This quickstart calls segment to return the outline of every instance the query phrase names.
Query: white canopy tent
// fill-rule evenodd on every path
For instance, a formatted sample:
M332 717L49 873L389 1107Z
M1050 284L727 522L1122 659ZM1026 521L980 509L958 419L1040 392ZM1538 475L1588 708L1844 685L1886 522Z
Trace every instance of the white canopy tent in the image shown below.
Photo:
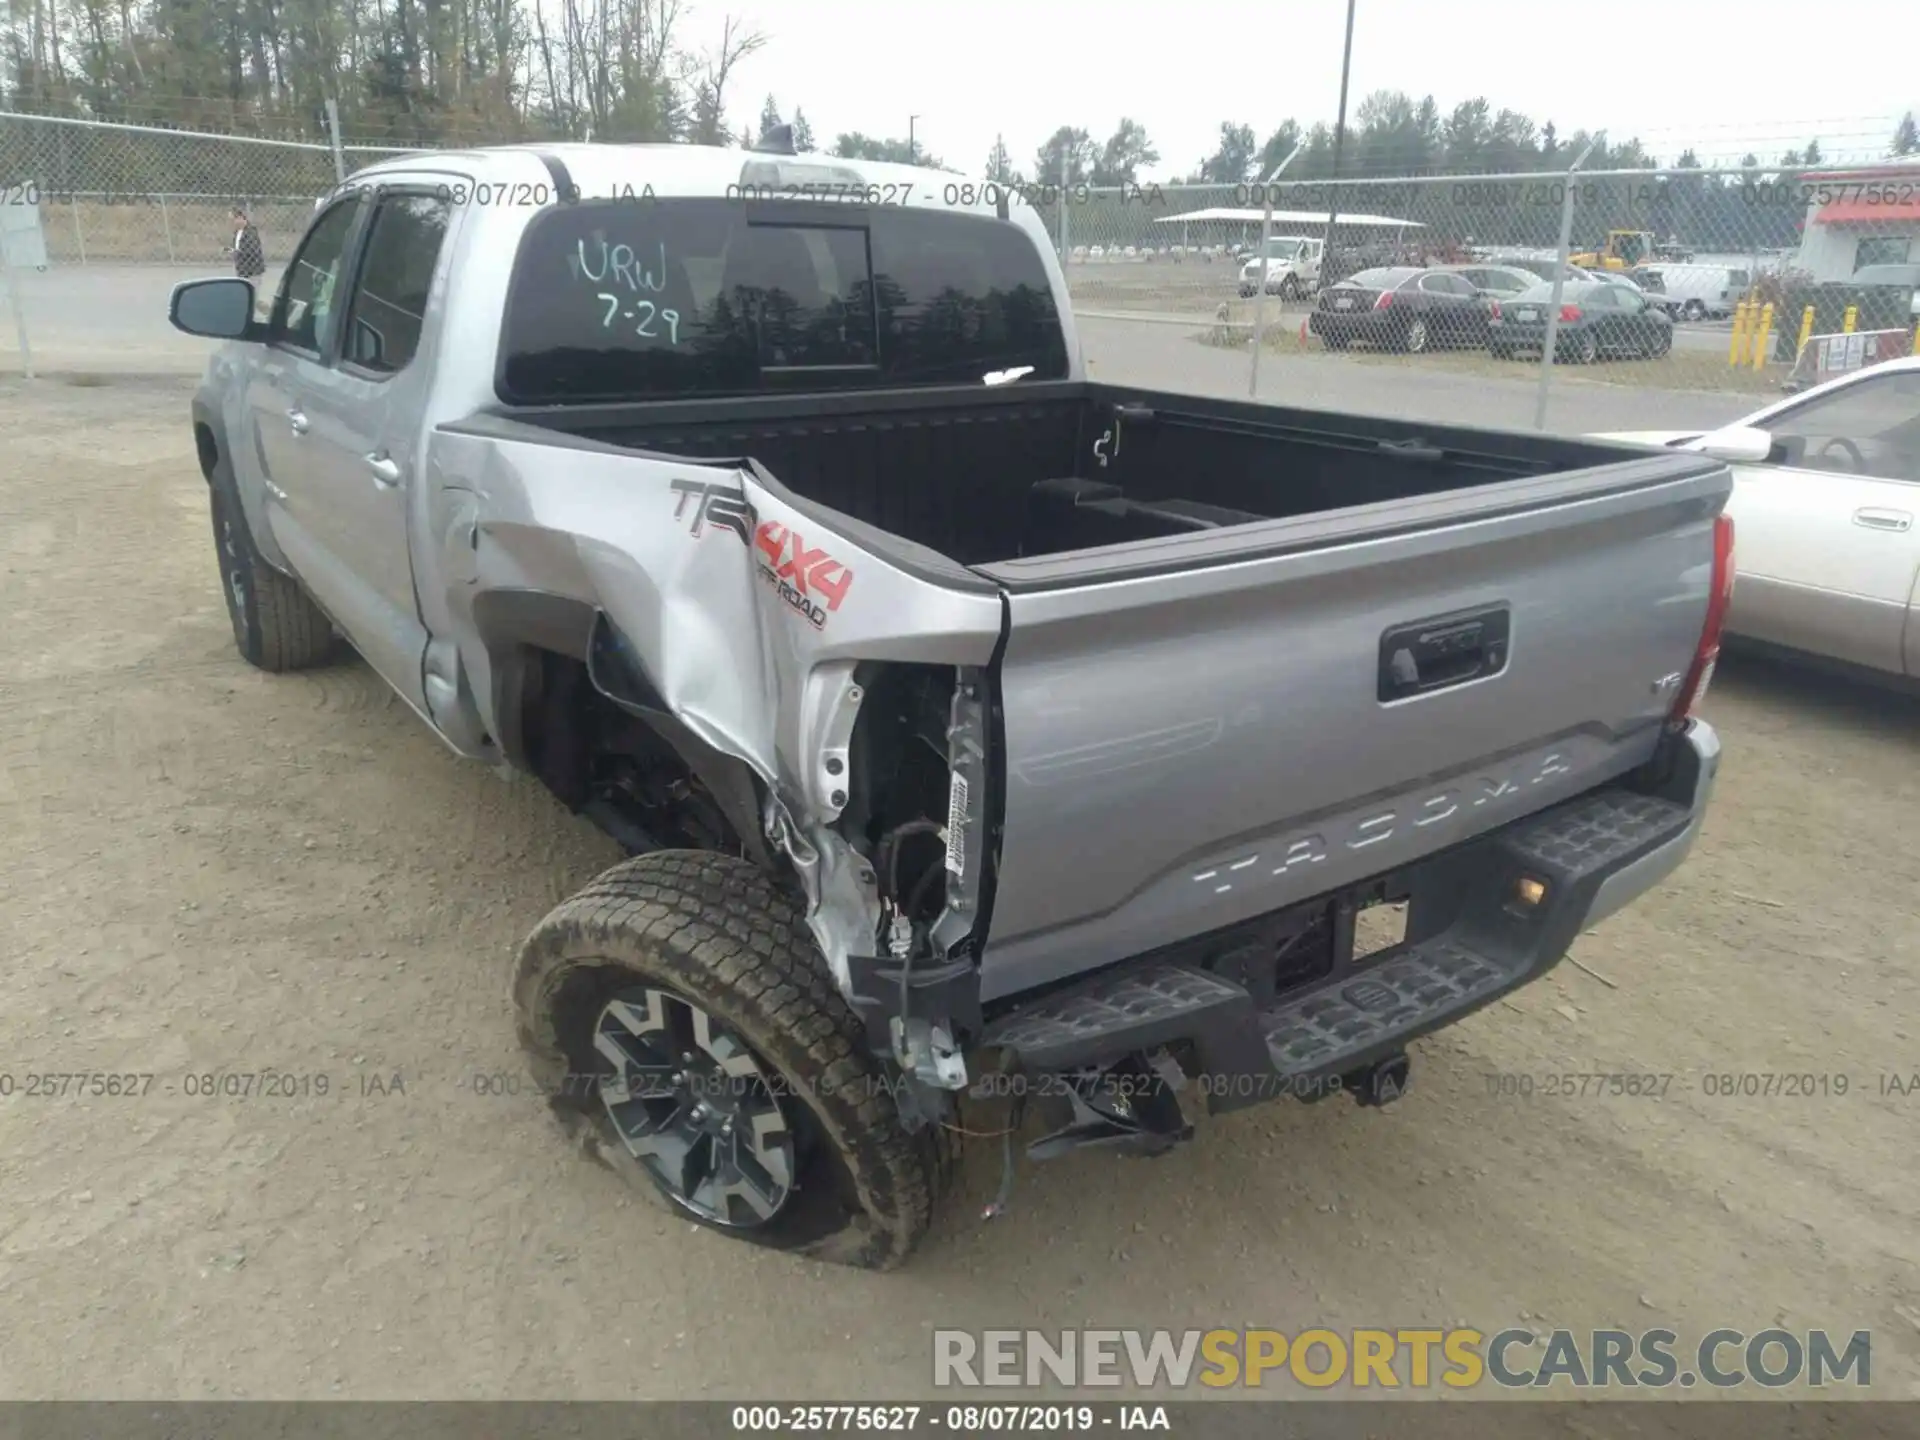
M1272 214L1273 224L1326 226L1335 218L1342 227L1396 229L1424 229L1424 223L1401 218L1361 213L1356 214L1275 210ZM1259 224L1267 217L1265 210L1216 207L1156 218L1154 223L1163 224L1198 222L1237 222Z
M1271 216L1276 235L1284 234L1282 227L1318 231L1323 239L1330 223L1336 223L1344 229L1391 230L1402 236L1406 231L1426 228L1423 223L1404 218L1364 213L1336 213L1274 210ZM1221 227L1234 226L1253 228L1253 238L1257 236L1257 228L1267 219L1267 212L1258 208L1213 207L1156 218L1154 223L1163 225L1180 224L1180 247L1184 251L1192 249L1189 227L1196 224L1214 228L1211 233L1218 235Z

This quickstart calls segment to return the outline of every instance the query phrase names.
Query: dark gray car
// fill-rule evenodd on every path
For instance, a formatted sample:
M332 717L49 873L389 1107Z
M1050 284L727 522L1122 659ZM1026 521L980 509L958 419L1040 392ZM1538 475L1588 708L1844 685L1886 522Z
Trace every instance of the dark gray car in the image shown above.
M1667 354L1672 345L1673 323L1665 311L1629 286L1591 280L1562 285L1555 351L1556 359L1588 364L1602 358L1656 358ZM1489 318L1489 350L1496 358L1507 359L1523 352L1543 352L1554 302L1554 286L1543 283L1495 305Z

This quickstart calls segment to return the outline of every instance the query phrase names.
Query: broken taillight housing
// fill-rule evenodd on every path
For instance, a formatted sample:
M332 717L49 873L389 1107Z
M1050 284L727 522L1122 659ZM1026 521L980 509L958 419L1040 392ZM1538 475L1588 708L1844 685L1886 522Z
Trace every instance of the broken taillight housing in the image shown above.
M1706 615L1693 660L1683 682L1668 723L1676 728L1688 721L1702 701L1709 687L1716 665L1735 580L1734 521L1724 513L1715 518L1713 541L1713 568Z

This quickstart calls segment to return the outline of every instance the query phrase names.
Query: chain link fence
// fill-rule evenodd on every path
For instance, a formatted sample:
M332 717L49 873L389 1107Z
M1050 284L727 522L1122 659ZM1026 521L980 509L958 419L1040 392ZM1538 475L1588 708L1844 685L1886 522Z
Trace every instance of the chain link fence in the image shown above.
M237 205L245 206L264 235L281 237L282 248L290 248L309 220L315 200L353 169L405 151L236 136L18 114L0 114L0 204L38 207L48 263L54 265L203 264L229 259L234 236L229 212Z
M1592 381L1659 390L1769 394L1920 346L1920 300L1882 265L1920 265L1920 165L1910 159L1800 173L1700 168L1489 175L1358 176L1338 181L1287 178L1231 185L1009 186L1008 200L1035 208L1058 244L1077 314L1153 327L1159 351L1169 340L1246 352L1247 393L1273 394L1278 369L1259 381L1262 355L1319 360L1373 395L1399 371L1538 385L1540 425L1552 385ZM405 151L375 146L257 138L0 113L0 217L15 226L30 209L44 246L46 296L29 296L33 328L53 348L117 292L165 326L150 290L164 267L223 268L231 262L233 205L246 205L262 236L271 269L283 262L310 218L315 199L353 169Z
M1182 324L1204 343L1250 349L1257 330L1266 351L1512 381L1533 360L1543 384L1588 380L1661 389L1777 393L1869 357L1920 352L1920 165L1908 160L1793 175L1699 168L1585 173L1398 177L1036 192L1063 257L1076 312L1086 317ZM1819 346L1825 337L1879 336L1867 344Z

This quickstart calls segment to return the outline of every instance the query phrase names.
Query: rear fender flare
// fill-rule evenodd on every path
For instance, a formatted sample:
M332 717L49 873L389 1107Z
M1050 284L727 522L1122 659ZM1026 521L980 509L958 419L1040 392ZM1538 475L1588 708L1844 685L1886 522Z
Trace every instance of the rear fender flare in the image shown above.
M745 762L710 745L671 712L635 657L612 669L605 662L604 636L612 630L603 613L586 601L545 591L494 589L473 597L473 623L489 658L492 732L505 758L518 769L531 769L524 724L526 699L537 652L546 651L582 661L595 690L648 725L707 788L753 860L764 866L772 863L763 827L760 790L755 773Z

